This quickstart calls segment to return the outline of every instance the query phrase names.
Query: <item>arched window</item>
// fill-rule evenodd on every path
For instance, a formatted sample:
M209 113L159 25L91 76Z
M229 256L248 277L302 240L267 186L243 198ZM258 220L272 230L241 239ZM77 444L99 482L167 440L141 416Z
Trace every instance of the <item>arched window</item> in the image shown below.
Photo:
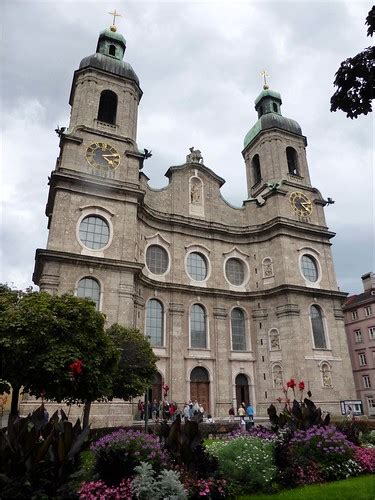
M97 310L99 310L100 302L100 286L97 280L89 277L85 277L80 280L78 284L77 291L77 296L83 298L88 298L92 300L95 304Z
M259 108L258 115L259 118L264 114L263 107L264 106L260 106Z
M273 385L274 388L281 389L283 386L283 375L282 368L279 364L275 364L272 369L272 373Z
M147 302L146 313L146 335L150 338L150 342L153 347L163 346L163 334L164 326L163 307L160 301L155 299L152 299Z
M310 313L313 335L314 343L314 347L320 349L326 349L326 341L324 329L323 319L322 312L320 307L316 305L312 305L310 309Z
M232 349L235 351L246 351L246 343L245 322L245 318L244 313L240 308L236 308L232 310L231 317L232 342Z
M191 309L190 316L190 330L191 348L207 348L207 337L206 318L206 314L205 310L202 306L198 304L194 304Z
M257 154L253 157L252 162L252 167L254 180L254 184L256 184L260 182L261 180L261 171L259 155Z
M111 124L115 124L116 120L117 108L117 95L113 92L109 90L105 90L101 93L98 112L98 120L104 122Z
M115 56L116 54L116 46L112 44L109 47L109 55Z
M289 174L294 175L299 175L297 153L295 149L291 147L287 147L286 149L286 153L288 166L288 170Z
M278 107L276 103L273 103L273 111L277 113L278 111Z

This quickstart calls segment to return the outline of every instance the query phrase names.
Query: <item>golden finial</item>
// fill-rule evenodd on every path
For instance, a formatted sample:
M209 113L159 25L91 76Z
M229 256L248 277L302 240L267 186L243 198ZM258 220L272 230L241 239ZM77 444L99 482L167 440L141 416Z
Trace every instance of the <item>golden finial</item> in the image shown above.
M264 82L263 89L265 90L269 89L269 87L267 83L267 76L269 76L269 74L267 74L266 70L263 70L261 73L262 77L263 75Z
M115 24L116 20L116 17L122 17L122 15L116 11L116 9L115 8L113 12L109 12L109 14L113 16L113 23L111 27L110 25L110 30L114 32L118 31L117 30L117 28Z

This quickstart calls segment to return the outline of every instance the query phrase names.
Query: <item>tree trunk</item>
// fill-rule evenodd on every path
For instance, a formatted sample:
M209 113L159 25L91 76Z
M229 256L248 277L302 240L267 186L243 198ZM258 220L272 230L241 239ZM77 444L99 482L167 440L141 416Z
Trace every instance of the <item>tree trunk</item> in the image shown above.
M89 421L91 406L91 401L86 401L84 405L83 420L83 428L87 427L89 425Z
M18 410L19 394L21 386L12 386L12 391L11 408L10 415L13 419L18 416Z

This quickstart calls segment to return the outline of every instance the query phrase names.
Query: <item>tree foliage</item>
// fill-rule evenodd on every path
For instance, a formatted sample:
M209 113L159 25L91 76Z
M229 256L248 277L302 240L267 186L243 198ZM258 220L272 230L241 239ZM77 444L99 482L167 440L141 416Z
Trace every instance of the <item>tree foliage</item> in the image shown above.
M113 324L107 331L117 348L120 355L120 359L113 378L112 392L114 397L120 398L127 400L131 397L138 396L146 391L149 386L156 371L156 362L158 358L155 355L147 338L137 330L127 328L118 324Z
M113 325L105 331L105 316L95 309L94 302L69 295L55 296L43 292L21 291L12 290L5 285L0 285L0 336L1 366L0 389L9 393L12 386L12 414L17 414L18 394L21 387L31 395L61 402L85 404L85 422L87 421L91 402L115 397L127 400L131 397L138 396L148 388L156 371L156 358L148 340L137 330L129 329L117 324Z
M337 89L331 99L331 111L336 111L339 109L347 113L347 117L356 118L361 114L365 115L372 111L372 100L374 96L374 88L373 71L375 60L375 47L372 46L365 49L357 55L342 62L335 76L334 85ZM366 23L368 26L367 35L372 37L375 28L375 7L373 6L366 19Z
M0 288L0 339L3 388L9 391L9 384L13 387L12 412L15 413L13 398L17 398L18 391L22 385L26 393L60 402L63 401L71 403L93 401L104 397L111 396L112 374L119 358L119 353L109 336L104 331L104 316L96 310L92 302L69 295L54 296L41 292L21 292ZM76 360L82 361L82 369L80 373L73 373L70 367Z

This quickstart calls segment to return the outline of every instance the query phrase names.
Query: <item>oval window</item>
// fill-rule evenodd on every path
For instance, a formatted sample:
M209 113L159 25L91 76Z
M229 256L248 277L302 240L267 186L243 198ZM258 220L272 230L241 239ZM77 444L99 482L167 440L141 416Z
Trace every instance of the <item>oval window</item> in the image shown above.
M207 262L204 256L197 252L193 252L188 255L187 260L187 271L191 278L197 281L203 281L207 276Z
M301 269L302 273L306 280L310 281L311 282L316 282L318 279L319 274L318 271L318 266L316 260L312 256L308 255L303 255L301 259Z
M88 248L96 250L104 248L107 244L109 240L109 236L110 232L108 222L103 218L95 215L90 215L83 218L80 224L79 233L80 241Z
M243 284L245 276L244 266L243 262L239 259L235 258L231 258L227 260L225 267L226 276L229 282L233 285L238 286Z
M167 251L162 247L158 245L151 245L147 248L146 255L146 264L151 273L158 275L164 274L167 271L168 267L169 260Z

